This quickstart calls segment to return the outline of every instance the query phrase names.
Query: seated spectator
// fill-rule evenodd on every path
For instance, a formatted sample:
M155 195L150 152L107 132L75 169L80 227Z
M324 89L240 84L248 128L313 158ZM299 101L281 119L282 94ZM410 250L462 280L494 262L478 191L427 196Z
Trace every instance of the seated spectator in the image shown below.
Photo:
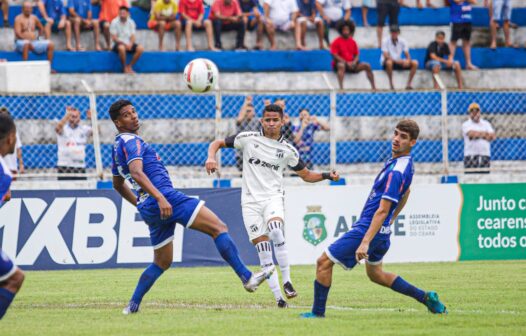
M71 44L71 23L67 20L66 15L66 11L64 6L62 0L39 0L38 3L38 7L41 15L43 19L42 24L44 24L45 30L45 35L46 39L50 40L52 31L57 32L64 29L66 38L66 49L69 51L73 51Z
M259 4L258 0L240 0L239 3L242 12L243 22L245 26L245 30L254 31L252 30L256 29L256 44L255 49L259 50L263 48L262 40L263 36L263 31L264 27L262 23L262 17L261 13L259 9Z
M376 90L374 78L374 75L369 64L364 62L360 62L359 57L359 50L357 45L352 36L353 36L355 29L355 25L353 21L342 21L338 27L339 37L332 42L330 49L333 59L332 66L334 71L337 72L338 80L340 89L343 89L343 83L345 72L355 74L365 70L367 77L373 90Z
M329 35L329 28L337 28L338 24L343 21L352 20L351 15L351 0L316 0L316 4L317 10L320 16L324 21L326 27L324 30L325 35L324 37L328 44L330 44Z
M222 49L221 36L221 32L233 30L237 32L235 49L239 50L243 49L247 49L244 44L245 28L240 7L237 0L214 0L211 10L210 18L213 24L215 47L220 50Z
M127 6L122 6L119 11L119 16L112 21L110 27L110 31L114 44L113 51L118 53L123 69L123 73L134 73L133 66L138 60L144 51L143 46L138 44L135 42L136 36L136 24L129 16L129 10ZM133 54L132 61L128 64L126 64L126 56L127 52Z
M300 112L299 118L300 124L295 126L293 130L294 132L294 141L298 150L300 157L305 163L308 170L313 168L312 158L311 154L314 142L314 136L316 131L321 130L327 131L330 130L330 126L325 122L319 121L316 116L311 116L309 109L304 108Z
M411 84L414 76L418 68L418 60L412 60L409 51L408 45L405 39L399 36L400 34L400 30L398 26L390 26L390 37L385 38L382 44L382 53L380 61L383 67L387 72L391 89L394 90L393 78L393 70L411 70L407 82L406 89L411 90L412 88ZM405 60L402 56L403 53L405 56Z
M77 51L84 51L85 49L81 44L80 38L80 34L81 30L93 30L94 34L95 48L98 52L102 50L100 46L99 37L99 32L100 30L98 20L92 19L92 6L90 0L68 0L68 9L69 19L73 27L75 38Z
M434 74L438 74L443 67L446 70L454 70L457 81L458 88L463 89L461 70L460 62L454 60L447 43L445 43L445 33L439 30L436 34L435 41L428 46L424 63L426 68ZM438 83L433 76L434 88L439 89Z
M452 55L455 55L456 48L458 39L462 39L462 46L466 61L466 67L469 71L479 69L472 64L471 55L471 46L470 41L472 29L472 4L476 4L477 0L449 0L450 12L451 31L450 50Z
M478 171L467 171L466 174L471 173L489 173L491 152L491 148L490 142L495 140L496 136L492 126L487 120L481 118L481 111L480 106L476 103L470 104L468 109L469 119L462 124L462 133L464 140L464 169L482 168L486 168L486 170Z
M373 0L363 0L362 5L361 11L362 13L362 19L364 27L368 27L370 26L368 20L368 12L369 8L373 8L374 6Z
M99 21L106 44L107 50L111 50L111 46L110 25L113 20L119 15L119 8L123 6L130 8L130 6L127 0L100 0L100 6Z
M399 0L377 0L377 11L378 15L377 30L377 35L378 47L381 48L382 39L383 35L383 28L385 24L385 20L388 15L389 17L389 25L394 25L398 26L398 18L400 9L400 5Z
M44 27L35 15L32 14L33 7L31 1L24 1L22 5L22 13L17 16L14 23L15 43L15 50L21 53L23 60L27 60L29 55L29 50L37 54L42 54L47 52L47 58L51 64L52 63L54 51L54 46L53 42L49 40L37 39L37 28L39 31L39 35L44 36Z
M296 25L296 21L298 16L298 8L296 0L265 0L263 7L264 9L264 20L266 32L267 32L270 44L270 50L276 50L275 34L277 29L284 32L294 31L295 41L297 49L301 50L302 48L299 38L299 26Z
M500 21L504 22L503 23L503 27L505 39L505 47L517 47L516 45L512 45L511 41L510 28L510 23L512 8L511 0L492 0L492 12L490 26L491 37L491 41L490 48L495 50L497 46L496 39L497 31Z
M17 129L16 136L15 152L11 154L8 154L3 157L4 161L13 175L13 180L15 180L18 175L23 174L25 170L24 167L22 152L22 143ZM9 111L6 107L0 107L0 114L6 114L12 117Z
M85 148L89 138L92 134L92 130L91 126L85 125L80 125L80 111L73 107L66 107L66 112L63 118L56 124L55 130L57 137L58 159L57 166L58 174L86 174L86 155ZM57 180L85 180L86 176L59 176ZM88 119L92 118L89 109L87 115Z
M186 47L187 51L194 51L192 40L192 32L193 28L200 30L205 30L206 32L209 49L214 51L218 50L213 45L213 40L212 23L209 19L204 20L204 11L203 0L180 0L179 5L179 11L181 16L182 26L185 31Z
M175 30L176 39L176 50L180 50L181 28L181 23L176 19L177 11L177 3L173 0L157 0L153 8L152 13L147 25L149 29L156 30L158 34L159 42L159 50L162 51L164 50L163 41L165 31Z
M246 96L245 100L242 106L239 111L238 116L236 120L236 134L247 131L258 131L260 128L260 122L258 118L256 118L253 102L252 96ZM240 172L242 170L242 157L240 151L236 151L236 166Z
M1 7L3 15L3 26L4 28L8 28L10 26L9 23L8 19L9 15L9 0L0 0L1 4Z
M316 0L298 0L297 2L299 9L299 16L297 22L299 26L300 37L295 39L299 39L301 44L302 49L307 49L305 40L307 29L315 28L317 32L319 44L319 49L324 49L324 27L322 19L317 15Z
M425 6L422 5L422 0L416 0L416 4L417 8L421 9ZM426 6L430 8L436 8L431 2L431 0L426 0ZM406 6L404 2L404 0L400 0L400 6Z

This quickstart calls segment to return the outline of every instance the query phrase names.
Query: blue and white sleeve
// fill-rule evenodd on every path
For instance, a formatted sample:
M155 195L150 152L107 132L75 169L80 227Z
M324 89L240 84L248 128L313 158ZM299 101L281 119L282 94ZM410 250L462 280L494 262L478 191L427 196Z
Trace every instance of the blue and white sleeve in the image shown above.
M403 188L403 177L401 173L397 171L391 171L388 176L386 186L383 194L381 198L389 200L393 202L398 203L401 197L401 192Z
M130 139L126 139L122 145L122 150L124 154L126 163L128 165L133 161L138 159L142 160L143 158L145 147L140 138L134 138Z

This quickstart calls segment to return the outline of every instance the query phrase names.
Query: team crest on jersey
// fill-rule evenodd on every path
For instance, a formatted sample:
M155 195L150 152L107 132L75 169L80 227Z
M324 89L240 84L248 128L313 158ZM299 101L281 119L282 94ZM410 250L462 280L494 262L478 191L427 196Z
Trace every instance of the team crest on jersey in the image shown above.
M279 158L283 158L284 156L284 150L280 149L277 149L276 156Z
M304 223L303 238L312 245L316 246L322 242L327 238L327 231L325 227L325 223L326 217L321 211L321 206L307 206L307 212L303 219Z

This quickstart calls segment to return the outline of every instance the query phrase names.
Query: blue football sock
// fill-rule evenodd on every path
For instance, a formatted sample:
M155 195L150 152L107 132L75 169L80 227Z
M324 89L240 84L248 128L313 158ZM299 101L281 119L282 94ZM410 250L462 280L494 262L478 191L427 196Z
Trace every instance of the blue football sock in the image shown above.
M8 308L13 300L15 296L15 294L3 288L0 288L0 320L4 316Z
M233 269L238 276L242 281L244 283L248 281L252 275L252 272L247 268L243 262L240 257L236 246L227 231L218 235L214 241L217 249L223 258Z
M391 284L391 289L402 294L412 297L418 301L422 303L424 303L425 297L425 291L422 290L412 285L399 276L394 280L394 281L392 285Z
M148 266L142 274L137 285L133 295L130 301L130 309L133 313L137 311L142 300L144 296L149 290L155 282L162 274L164 271L160 267L153 263Z
M314 282L314 301L312 309L312 313L313 313L320 316L324 316L326 308L326 304L330 287L326 287L320 283L316 280Z

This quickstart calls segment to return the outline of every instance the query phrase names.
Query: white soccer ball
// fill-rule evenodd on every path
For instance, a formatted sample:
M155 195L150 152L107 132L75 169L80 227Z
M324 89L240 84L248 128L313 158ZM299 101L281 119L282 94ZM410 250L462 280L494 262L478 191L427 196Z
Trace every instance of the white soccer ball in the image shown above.
M215 88L218 82L219 76L218 69L216 65L211 61L207 59L200 58L190 61L186 66L184 70L184 80L188 88L192 91L198 93L202 93L207 92Z

